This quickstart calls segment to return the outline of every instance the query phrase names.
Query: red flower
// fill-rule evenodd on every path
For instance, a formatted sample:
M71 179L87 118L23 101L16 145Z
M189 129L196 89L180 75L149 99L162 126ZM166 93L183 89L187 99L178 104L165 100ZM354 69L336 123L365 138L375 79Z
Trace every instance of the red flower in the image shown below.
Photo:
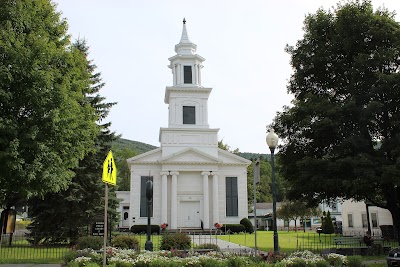
M222 224L218 223L216 223L214 224L215 228L220 229L222 226Z
M162 231L163 230L165 230L168 226L168 224L166 223L165 223L161 224Z

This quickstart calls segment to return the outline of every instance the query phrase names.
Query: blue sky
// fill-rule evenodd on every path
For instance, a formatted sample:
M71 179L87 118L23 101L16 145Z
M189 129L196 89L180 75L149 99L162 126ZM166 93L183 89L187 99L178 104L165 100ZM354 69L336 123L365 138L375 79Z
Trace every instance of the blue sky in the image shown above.
M228 0L143 0L57 0L57 10L62 11L62 17L67 19L72 39L85 38L90 47L90 58L94 60L106 85L101 93L111 102L119 102L113 108L108 118L112 123L111 129L125 138L158 146L159 128L168 126L168 106L164 102L165 86L172 86L172 72L166 67L169 63L168 58L175 55L174 46L179 42L182 29L182 19L186 17L188 34L191 41L197 45L197 54L205 58L202 79L203 86L213 88L209 101L209 122L211 128L220 128L219 137L233 149L239 148L241 152L269 153L265 140L266 133L265 126L271 123L276 114L285 105L289 105L292 98L287 92L286 87L292 71L289 63L290 57L284 51L286 44L293 45L303 36L302 28L305 16L321 7L328 9L336 5L338 1L324 0L282 0L278 1L262 0L248 0L244 1ZM383 5L391 11L396 10L400 13L400 0L374 0L372 2L375 8ZM397 14L396 21L400 20Z

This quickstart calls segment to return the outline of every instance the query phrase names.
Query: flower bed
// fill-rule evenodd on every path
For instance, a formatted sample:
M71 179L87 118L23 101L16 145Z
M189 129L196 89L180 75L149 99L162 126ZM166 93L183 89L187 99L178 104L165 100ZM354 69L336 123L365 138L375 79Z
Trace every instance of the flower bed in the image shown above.
M295 252L287 256L283 254L278 257L267 257L261 254L255 257L252 253L239 255L234 253L224 252L209 252L205 254L201 254L191 250L188 252L183 253L179 250L147 252L138 252L132 249L127 249L107 248L107 260L108 266L119 267L177 267L185 266L190 267L195 267L218 266L216 267L241 266L296 267L306 266L319 267L329 267L333 262L335 266L340 266L347 263L347 259L345 256L334 254L325 255L325 258L307 251ZM102 251L97 252L89 249L71 252L67 259L68 267L91 267L102 266Z

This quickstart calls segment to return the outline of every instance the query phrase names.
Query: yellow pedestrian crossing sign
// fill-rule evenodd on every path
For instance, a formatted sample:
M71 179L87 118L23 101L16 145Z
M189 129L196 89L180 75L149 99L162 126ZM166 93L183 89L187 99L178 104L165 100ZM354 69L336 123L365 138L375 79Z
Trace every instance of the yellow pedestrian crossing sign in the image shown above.
M113 158L112 151L110 150L103 164L103 170L102 181L105 183L116 186L117 171L114 159Z

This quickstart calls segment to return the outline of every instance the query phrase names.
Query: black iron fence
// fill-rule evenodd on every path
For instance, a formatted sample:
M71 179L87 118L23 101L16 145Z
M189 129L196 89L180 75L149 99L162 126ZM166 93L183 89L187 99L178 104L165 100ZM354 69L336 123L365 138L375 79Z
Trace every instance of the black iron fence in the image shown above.
M362 254L366 252L371 252L371 248L376 250L374 252L386 253L388 249L399 246L397 239L388 239L381 236L373 236L374 246L367 246L362 241L364 232L354 233L350 236L317 234L313 232L302 232L292 233L279 232L279 244L286 252L300 250L309 250L318 253L336 252L339 253L349 254L349 250L352 254ZM24 232L18 232L12 235L1 235L0 256L0 260L7 261L19 260L54 261L62 261L66 253L73 248L74 240L60 235L48 235L44 234L29 236ZM199 245L207 243L215 244L221 246L225 243L217 235L206 233L200 234L194 233L188 233L191 237L194 244ZM254 248L254 234L239 234L242 242L241 246L244 248ZM125 233L123 234L133 235L138 239L141 251L145 249L145 243L147 238L145 234L139 234ZM163 236L154 234L151 238L154 250L158 250ZM238 234L228 234L225 235L225 240L234 243L238 242ZM272 234L265 238L271 239L268 245L272 247ZM261 240L258 238L260 247Z
M60 236L48 235L41 235L29 237L23 232L18 232L14 234L5 234L1 235L0 250L0 259L4 261L23 260L50 261L57 261L62 260L65 254L70 248L68 238L61 239ZM42 240L39 242L35 241Z

